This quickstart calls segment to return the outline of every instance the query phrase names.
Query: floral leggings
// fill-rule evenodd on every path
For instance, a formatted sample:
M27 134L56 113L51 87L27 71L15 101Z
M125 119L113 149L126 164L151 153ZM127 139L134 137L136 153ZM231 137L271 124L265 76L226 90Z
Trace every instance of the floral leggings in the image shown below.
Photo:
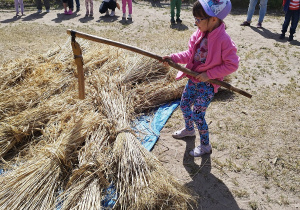
M214 96L214 90L213 86L209 83L201 82L195 83L189 79L187 85L186 85L181 98L180 107L183 113L185 124L186 129L190 131L194 129L194 121L198 129L200 136L200 140L201 144L205 145L209 144L209 137L208 126L205 120L205 112L208 106L212 100ZM194 106L192 111L192 105Z

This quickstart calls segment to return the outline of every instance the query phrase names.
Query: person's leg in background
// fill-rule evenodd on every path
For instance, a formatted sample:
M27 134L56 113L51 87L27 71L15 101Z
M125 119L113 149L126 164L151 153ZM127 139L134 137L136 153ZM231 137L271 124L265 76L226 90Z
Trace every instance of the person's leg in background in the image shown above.
M268 0L260 0L260 5L259 3L260 7L259 14L259 18L258 23L262 24L263 21L267 10L267 6Z
M178 23L182 23L182 19L181 21L180 16L181 8L182 0L176 0L176 22Z
M300 11L300 10L294 10L293 12L292 10L291 20L290 33L288 41L293 41L293 36L296 31L297 26L299 21Z
M250 23L252 19L253 15L255 11L256 3L257 5L258 0L250 0L248 8L247 17L247 22L248 22Z
M75 0L76 4L76 12L79 12L80 10L80 0Z
M171 23L171 24L175 24L175 12L176 0L170 0L171 2L170 3L171 13L170 11L171 15L171 21L170 19Z

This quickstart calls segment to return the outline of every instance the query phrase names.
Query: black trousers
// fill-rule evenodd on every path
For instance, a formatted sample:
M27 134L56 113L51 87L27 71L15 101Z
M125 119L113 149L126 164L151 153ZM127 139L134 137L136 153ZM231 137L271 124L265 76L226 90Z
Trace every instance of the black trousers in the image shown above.
M100 6L99 11L101 14L105 13L108 9L112 9L110 10L115 11L116 6L116 2L113 0L108 1L110 2L105 2L103 1Z

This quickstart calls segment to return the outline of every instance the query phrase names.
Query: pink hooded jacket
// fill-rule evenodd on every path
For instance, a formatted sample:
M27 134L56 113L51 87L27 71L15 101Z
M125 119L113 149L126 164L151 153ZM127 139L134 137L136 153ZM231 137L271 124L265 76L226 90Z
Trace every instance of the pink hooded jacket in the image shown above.
M198 29L191 37L189 43L189 50L181 52L170 55L172 61L176 63L187 64L185 67L196 72L206 72L210 80L211 79L217 79L222 81L225 76L237 70L239 62L239 58L236 53L237 49L230 37L225 30L225 25L223 22L220 26L208 34L207 38L208 40L208 52L205 64L201 64L194 69L192 69L193 65L193 60L196 49L197 43L198 45L205 34ZM199 82L199 81L183 72L179 71L176 78L178 80L186 76L194 82ZM214 88L215 93L218 91L219 85L212 84Z

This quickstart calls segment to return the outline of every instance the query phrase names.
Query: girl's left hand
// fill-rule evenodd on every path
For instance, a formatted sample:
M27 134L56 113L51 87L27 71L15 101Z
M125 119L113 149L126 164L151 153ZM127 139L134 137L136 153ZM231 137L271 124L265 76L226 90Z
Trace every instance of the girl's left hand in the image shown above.
M195 78L200 81L203 82L205 82L209 80L208 76L207 76L206 72L201 72L203 73L198 74Z

